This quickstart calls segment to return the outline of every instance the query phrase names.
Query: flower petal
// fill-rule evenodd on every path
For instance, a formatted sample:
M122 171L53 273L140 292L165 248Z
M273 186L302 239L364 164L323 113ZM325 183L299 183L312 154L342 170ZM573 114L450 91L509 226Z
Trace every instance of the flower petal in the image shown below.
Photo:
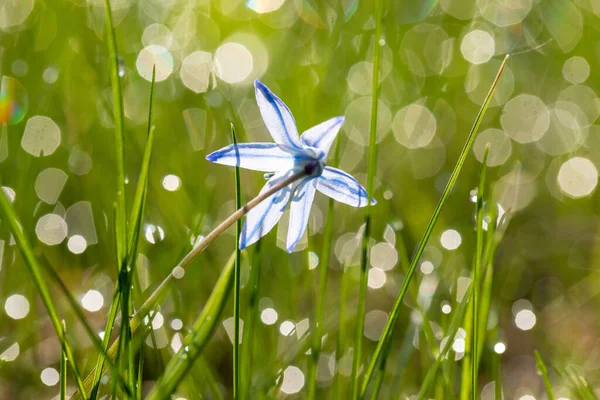
M285 104L263 84L259 80L255 80L256 98L263 120L271 135L276 143L290 147L296 150L303 150L293 115Z
M339 131L344 121L344 117L335 117L311 128L304 132L301 137L302 142L307 146L317 148L327 154Z
M321 175L317 180L316 188L324 194L340 202L356 207L363 207L367 205L368 196L366 191L354 177L341 170L327 166L323 171ZM376 204L375 198L371 204Z
M292 202L290 208L290 217L287 238L287 250L291 253L302 237L307 225L316 190L316 179L306 179L300 183L292 198Z
M277 223L280 219L288 203L294 188L299 183L295 182L276 192L264 200L251 210L247 214L240 236L239 247L243 249L259 240L262 236L266 235ZM289 176L290 171L277 173L269 179L261 191L262 193Z
M242 143L240 144L227 146L208 155L206 159L215 163L243 168L253 170L268 172L288 170L293 168L295 159L292 154L281 149L280 146L274 143Z

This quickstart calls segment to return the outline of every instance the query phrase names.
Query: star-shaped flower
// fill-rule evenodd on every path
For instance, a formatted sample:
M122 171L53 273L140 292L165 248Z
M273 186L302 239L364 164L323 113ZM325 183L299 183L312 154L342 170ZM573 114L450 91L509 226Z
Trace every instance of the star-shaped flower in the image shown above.
M303 170L307 171L308 175L274 193L248 212L240 237L239 247L242 249L254 243L269 232L279 221L287 205L291 199L289 226L287 237L287 250L291 252L302 237L307 225L311 208L316 190L338 201L356 207L363 207L367 205L368 197L366 190L350 175L339 169L326 166L325 161L329 150L335 139L344 120L343 116L328 120L309 129L299 136L295 121L288 107L262 83L256 79L255 84L257 102L265 124L276 143L243 143L225 147L208 155L207 160L221 164L254 170L273 173L261 191L265 191L293 174ZM377 202L373 198L372 205Z

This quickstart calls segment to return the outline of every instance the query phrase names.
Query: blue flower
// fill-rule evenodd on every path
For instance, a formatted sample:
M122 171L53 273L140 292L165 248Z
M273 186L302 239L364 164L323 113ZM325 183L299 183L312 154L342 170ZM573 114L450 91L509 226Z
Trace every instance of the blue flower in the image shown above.
M291 253L302 237L307 225L316 190L338 201L356 207L363 207L367 205L368 197L366 190L350 175L338 169L326 166L325 160L344 120L343 117L332 118L309 129L299 136L295 121L289 108L262 83L256 79L255 84L257 102L265 124L275 143L244 143L228 146L212 153L205 158L212 162L254 170L273 173L262 190L263 192L295 173L304 170L308 172L307 176L298 180L269 196L248 213L240 237L239 247L242 249L254 243L271 230L280 219L286 207L290 203L290 215L287 239L287 250ZM372 204L376 203L373 198Z

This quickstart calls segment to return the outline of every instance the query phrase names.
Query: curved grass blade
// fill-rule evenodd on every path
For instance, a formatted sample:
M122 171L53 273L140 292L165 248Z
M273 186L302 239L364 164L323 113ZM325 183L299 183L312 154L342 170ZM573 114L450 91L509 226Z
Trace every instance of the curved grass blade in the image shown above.
M17 245L32 276L35 285L47 311L58 338L62 345L67 356L67 360L78 388L81 390L84 387L83 382L74 358L74 354L66 336L56 308L42 274L42 270L34 254L32 246L22 230L22 226L6 194L0 188L0 209L3 217L2 220L7 222Z
M549 379L548 372L546 366L537 350L534 351L536 362L536 366L542 377L548 400L555 400L551 383Z
M378 359L381 355L386 341L389 340L394 329L400 310L403 300L422 254L432 233L441 212L455 184L469 152L484 115L488 107L507 62L509 56L506 55L477 116L474 124L468 136L454 169L430 220L422 239L412 260L410 268L404 280L378 344L366 372L361 391L361 395L364 396L368 387L369 382L377 365Z
M236 222L235 249L234 282L234 329L233 352L233 396L234 400L239 399L240 394L239 390L240 374L239 354L240 334L240 305L241 283L241 252L238 245L242 227L241 222L241 218ZM241 202L240 177L239 166L236 166L234 183L235 185L235 195L236 209L240 209L242 205ZM231 123L231 130L233 143L237 147L237 140L234 126ZM236 147L236 155L239 165L239 154Z
M376 171L377 155L377 128L378 100L380 88L379 81L380 75L381 53L381 47L380 42L382 35L382 29L383 0L375 0L375 22L374 53L372 83L372 97L370 127L369 142L369 153L366 190L368 196L364 219L365 227L362 244L360 271L358 304L356 318L355 337L351 378L351 398L356 400L359 396L359 368L362 361L362 341L364 328L365 308L368 278L367 272L368 258L368 245L370 237L372 214L371 216L374 175Z
M226 264L215 286L200 315L194 324L192 330L187 336L181 348L175 356L170 360L162 377L158 380L153 388L146 398L146 400L155 400L168 398L174 392L178 385L193 365L198 356L199 356L218 325L220 320L220 316L226 304L227 299L232 289L234 275L235 253Z

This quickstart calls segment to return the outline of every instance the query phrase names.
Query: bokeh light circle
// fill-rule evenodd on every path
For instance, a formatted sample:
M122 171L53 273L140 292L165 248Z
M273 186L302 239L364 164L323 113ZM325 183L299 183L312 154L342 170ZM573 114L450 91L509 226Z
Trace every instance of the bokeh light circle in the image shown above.
M216 71L219 78L228 83L238 83L243 81L250 76L253 69L253 57L249 50L242 44L234 42L229 42L222 45L216 50L214 59L215 61Z
M460 49L463 56L467 61L473 64L481 64L489 61L495 52L495 43L494 39L487 31L479 30L473 30L465 35L462 40Z
M595 165L589 159L581 157L573 157L562 164L558 172L557 181L562 192L568 196L574 198L580 198L588 196L594 191L598 183L598 171Z
M504 107L501 119L501 124L505 132L514 140L520 143L527 143L537 141L545 134L549 127L550 121L550 114L548 108L540 98L529 94L521 94L508 101Z
M435 135L437 127L436 119L432 112L425 106L416 103L407 106L398 111L394 118L392 125L392 130L397 141L408 148L419 148L427 146L431 141Z
M582 83L586 81L590 74L590 66L586 59L578 56L574 56L566 60L563 65L562 72L564 79L573 84L578 84Z
M154 66L156 66L156 73L155 80L158 82L166 80L173 71L174 65L173 57L165 47L158 45L150 45L143 48L138 55L136 62L136 67L139 74L141 76L148 81L152 81L152 74Z
M39 219L35 229L38 239L45 244L50 246L59 244L66 238L68 229L66 222L59 214L46 214Z

